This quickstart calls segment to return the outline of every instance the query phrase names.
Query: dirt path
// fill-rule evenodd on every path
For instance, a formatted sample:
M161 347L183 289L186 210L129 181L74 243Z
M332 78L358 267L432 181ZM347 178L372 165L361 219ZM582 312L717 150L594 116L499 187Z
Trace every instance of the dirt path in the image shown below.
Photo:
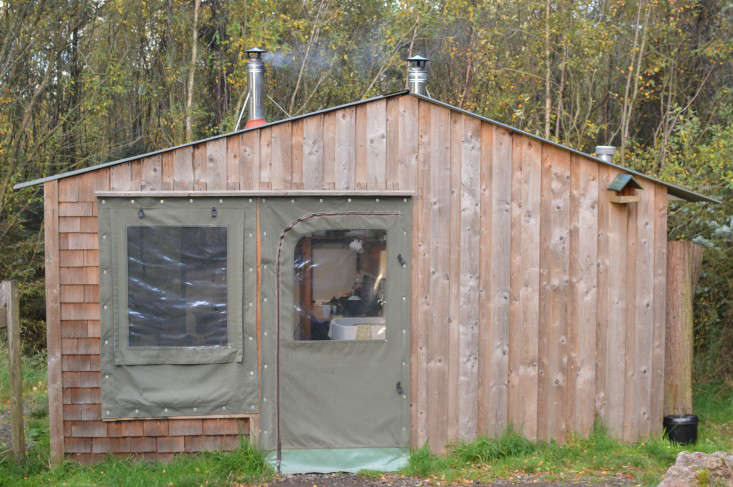
M629 486L634 484L622 476L605 478L600 480L594 479L569 480L565 481L547 481L541 477L521 476L508 480L503 480L488 484L474 483L452 484L448 482L436 482L420 479L389 474L378 477L369 477L351 474L303 474L284 476L268 485L268 487L371 487L384 486L407 487L426 487L456 485L468 485L490 487L528 486L537 487L557 487L574 486L578 487L601 486Z

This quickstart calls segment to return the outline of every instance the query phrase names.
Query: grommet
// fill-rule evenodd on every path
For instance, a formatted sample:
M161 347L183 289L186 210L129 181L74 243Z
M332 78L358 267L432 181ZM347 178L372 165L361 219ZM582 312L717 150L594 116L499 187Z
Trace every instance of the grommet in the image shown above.
M222 406L222 410L226 410L226 406Z
M407 203L406 202L409 200L407 198L403 198L403 202Z
M196 412L197 411L197 407L193 407L193 411Z
M268 336L268 332L266 331L264 331L263 334L263 336L266 336L264 337Z
M252 307L253 303L252 305L252 302L249 302L248 305L248 307Z
M263 367L265 369L269 368L268 367L268 364L264 364Z
M320 203L323 203L324 201L321 197L319 200Z
M378 204L380 202L380 198L376 198L375 200Z
M406 330L404 328L402 331L403 334L406 334Z
M253 236L254 235L250 232L248 235L249 238L252 238Z
M106 233L105 235L104 233L102 236L103 239L106 239L107 237Z
M164 408L164 412L167 413L168 412L168 408Z
M137 409L134 410L135 414L139 414L139 410Z
M108 309L108 305L104 305L104 309L107 310Z
M407 298L404 296L402 298L403 301L406 301Z
M253 267L249 267L249 272L253 272Z
M134 198L133 200L132 198L130 201L131 204L134 204L135 202Z
M407 399L407 396L403 394L402 398L403 396L403 399Z
M190 200L189 198L189 202L192 203L195 201L191 198Z
M266 237L267 236L267 232L265 230L263 233L263 237Z
M265 203L266 202L266 198L262 198L262 202Z
M267 398L265 397L263 397L263 402L267 402ZM264 431L263 432L264 434Z
M105 268L103 271L103 274L107 274L107 270Z
M220 198L219 201L220 205L221 204L223 203L223 199Z
M263 302L267 302L268 301L267 297L264 297L263 300Z
M402 364L403 368L404 367L406 366L406 362L403 361Z
M348 197L347 202L351 203L353 201L351 200L353 199L349 198Z
M108 344L108 340L105 340L104 343L106 346Z
M251 376L255 375L254 374L254 371L250 371L249 374Z
M252 341L253 339L253 337L251 336L247 338L250 340L248 341Z
M295 199L291 199L291 204L294 204L295 203Z
M109 375L105 375L105 379L109 379L110 376Z
M160 201L160 204L164 204L164 200L162 198Z
M101 202L102 204L106 204L106 200L102 199Z
M251 198L249 198L248 202L251 203L253 202L253 199Z
M104 413L108 416L110 415L110 411L108 410Z

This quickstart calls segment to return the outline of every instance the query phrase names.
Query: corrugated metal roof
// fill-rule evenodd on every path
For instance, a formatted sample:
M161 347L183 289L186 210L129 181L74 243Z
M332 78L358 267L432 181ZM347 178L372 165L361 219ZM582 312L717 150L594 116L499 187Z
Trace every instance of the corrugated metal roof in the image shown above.
M369 103L373 101L409 94L425 101L439 105L454 111L469 115L503 128L513 133L521 134L570 152L583 156L602 164L607 165L660 184L668 188L669 194L688 201L699 201L715 203L721 203L716 199L661 180L626 167L605 161L570 147L563 145L503 123L426 96L410 93L407 89L393 93L374 97L336 106L305 114L275 121L256 127L222 134L147 153L66 172L16 184L13 189L19 189L47 182L77 175L155 155L229 136L276 125L290 122L348 107Z

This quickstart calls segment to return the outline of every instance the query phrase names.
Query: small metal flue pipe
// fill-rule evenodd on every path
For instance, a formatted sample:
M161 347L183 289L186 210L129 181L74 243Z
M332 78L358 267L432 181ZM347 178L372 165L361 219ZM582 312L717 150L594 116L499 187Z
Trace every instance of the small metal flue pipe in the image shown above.
M408 87L410 92L416 94L424 96L428 96L427 94L426 85L428 77L426 66L429 59L419 55L415 55L407 59L408 63Z
M600 145L595 147L595 151L599 159L605 162L611 163L613 155L616 153L617 149L615 146L609 146L611 145L605 146Z
M265 124L264 99L264 64L261 56L268 51L257 48L253 48L246 51L248 58L247 66L249 91L248 99L249 103L249 115L245 128L250 128Z

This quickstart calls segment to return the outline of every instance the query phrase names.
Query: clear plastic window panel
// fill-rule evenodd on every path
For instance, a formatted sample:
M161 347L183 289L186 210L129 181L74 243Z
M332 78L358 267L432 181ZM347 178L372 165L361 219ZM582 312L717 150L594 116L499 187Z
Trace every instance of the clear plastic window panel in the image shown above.
M226 346L228 342L227 325L227 228L214 226L129 226L127 230L128 326L130 347L183 347Z
M295 284L294 290L295 319L294 340L385 340L385 330L384 308L386 304L385 294L387 274L387 242L385 230L327 230L315 232L300 239L296 246L294 258Z

